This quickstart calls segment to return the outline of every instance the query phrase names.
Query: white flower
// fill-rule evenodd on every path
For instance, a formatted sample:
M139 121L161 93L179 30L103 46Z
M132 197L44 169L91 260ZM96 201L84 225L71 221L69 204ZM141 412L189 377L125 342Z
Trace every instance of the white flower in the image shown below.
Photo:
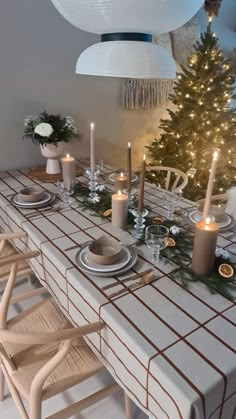
M216 257L221 258L224 260L228 260L230 259L230 255L229 255L228 251L221 248L217 248L215 253Z
M100 191L98 192L103 192L105 189L105 185L101 184L99 185L97 185L96 190Z
M93 204L98 203L100 202L100 196L99 196L96 194L92 199L92 203L95 203Z
M170 230L171 234L176 235L180 233L180 228L178 226L174 225L170 227Z
M35 127L34 132L42 137L50 137L50 136L53 132L54 131L52 125L48 123L40 123Z

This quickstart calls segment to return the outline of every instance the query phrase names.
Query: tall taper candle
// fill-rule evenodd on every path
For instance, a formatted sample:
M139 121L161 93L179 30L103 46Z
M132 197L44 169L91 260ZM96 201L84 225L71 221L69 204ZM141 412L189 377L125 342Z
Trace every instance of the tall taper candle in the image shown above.
M146 155L144 155L143 158L141 170L140 181L139 197L138 204L138 212L141 213L142 213L143 209L144 191L145 178L146 164Z
M62 167L63 180L65 184L68 181L74 180L75 178L75 158L70 156L70 154L67 154L66 157L64 157L61 159Z
M128 145L127 154L127 192L130 193L131 191L131 178L132 174L131 169L132 171L131 164L131 145L129 141Z
M198 275L203 276L208 275L212 272L214 263L216 246L217 241L217 237L219 226L215 222L211 221L209 217L205 219L207 220L203 219L196 224L195 236L194 241L192 261L192 270Z
M112 223L113 227L120 228L121 228L125 227L127 223L128 207L128 196L120 191L118 191L118 194L113 194L112 197Z
M201 218L205 219L209 216L209 212L211 203L211 199L214 185L214 181L216 170L218 158L218 151L215 151L213 154L213 158L211 167L210 172L207 189L206 195L203 212L203 217Z
M95 162L95 149L94 132L95 126L93 122L92 122L90 126L90 166L91 174L94 174L95 170L96 163Z

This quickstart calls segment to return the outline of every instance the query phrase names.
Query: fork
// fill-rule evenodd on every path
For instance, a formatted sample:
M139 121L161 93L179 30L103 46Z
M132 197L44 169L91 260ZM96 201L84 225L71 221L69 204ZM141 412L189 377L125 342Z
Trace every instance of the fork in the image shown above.
M120 295L128 291L136 289L151 283L157 280L158 278L154 276L153 272L149 272L149 273L141 277L138 281L126 288L113 293L109 295L108 294L108 298L112 298Z

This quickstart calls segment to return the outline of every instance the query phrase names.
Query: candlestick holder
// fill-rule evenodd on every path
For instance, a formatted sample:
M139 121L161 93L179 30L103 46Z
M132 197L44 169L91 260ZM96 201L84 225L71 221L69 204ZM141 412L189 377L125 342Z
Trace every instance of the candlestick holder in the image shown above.
M145 227L145 219L148 214L148 210L144 208L142 212L138 211L138 208L136 208L131 211L135 218L134 221L134 229L132 233L133 237L139 239L143 238Z
M97 190L98 183L97 180L97 176L96 172L92 173L93 172L90 172L89 181L89 191L90 189L89 197L91 198L89 198L91 202L95 202L93 201L98 197Z
M134 197L135 199L135 194L137 193L137 189L135 188L131 188L131 191L127 191L127 189L124 189L123 192L125 194L128 196L128 206L129 210L134 208L135 202Z

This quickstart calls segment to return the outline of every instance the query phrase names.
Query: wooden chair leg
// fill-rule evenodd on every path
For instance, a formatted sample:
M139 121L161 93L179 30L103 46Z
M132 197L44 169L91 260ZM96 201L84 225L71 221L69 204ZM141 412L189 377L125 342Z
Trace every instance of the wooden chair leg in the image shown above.
M131 408L131 403L130 399L126 393L127 392L124 392L125 406L126 419L132 419Z
M29 416L28 416L22 401L15 387L12 382L4 365L1 365L6 381L12 397L18 410L20 414L22 419L29 419Z
M3 401L4 399L4 392L5 382L5 378L2 370L0 367L0 401Z
M33 280L32 274L30 272L27 276L28 284L31 285L32 285L34 281Z

